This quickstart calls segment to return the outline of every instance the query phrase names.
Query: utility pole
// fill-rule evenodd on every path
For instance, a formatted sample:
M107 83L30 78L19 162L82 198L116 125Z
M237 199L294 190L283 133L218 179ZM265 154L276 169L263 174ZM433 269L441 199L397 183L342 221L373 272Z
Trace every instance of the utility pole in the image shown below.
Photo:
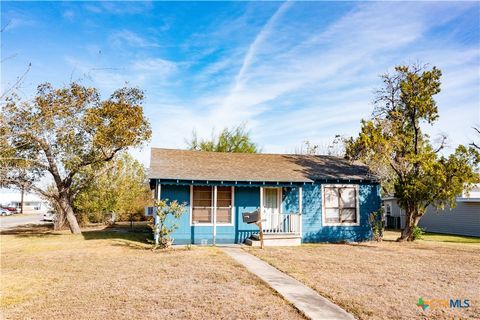
M23 184L22 184L21 188L21 192L20 209L20 214L23 214L24 212L24 192L25 188Z

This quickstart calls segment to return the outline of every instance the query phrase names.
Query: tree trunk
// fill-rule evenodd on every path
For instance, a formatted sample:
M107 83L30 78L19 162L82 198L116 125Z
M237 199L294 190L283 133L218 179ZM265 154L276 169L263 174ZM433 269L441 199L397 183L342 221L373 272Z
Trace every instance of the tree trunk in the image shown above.
M66 222L65 215L62 208L59 207L56 211L56 213L54 223L54 230L56 231L64 229Z
M63 229L66 223L67 223L70 230L73 234L81 234L81 230L74 214L72 206L69 200L68 195L61 195L59 202L60 212L57 213L57 220L55 223L54 227L56 230Z
M56 214L54 222L54 230L56 230L56 231L65 229L66 223L67 225L65 210L62 204L59 200L56 200L56 209L55 207Z
M69 203L66 209L66 218L68 222L69 226L70 229L73 234L81 234L81 230L78 223L76 218L74 214L72 206Z
M406 224L404 229L402 230L401 235L401 236L396 240L400 242L407 241L413 241L412 235L413 233L413 226Z
M421 215L414 211L411 206L407 206L406 213L406 217L405 228L401 231L401 236L396 240L400 242L407 241L414 241L413 234L413 228L417 226L420 219Z

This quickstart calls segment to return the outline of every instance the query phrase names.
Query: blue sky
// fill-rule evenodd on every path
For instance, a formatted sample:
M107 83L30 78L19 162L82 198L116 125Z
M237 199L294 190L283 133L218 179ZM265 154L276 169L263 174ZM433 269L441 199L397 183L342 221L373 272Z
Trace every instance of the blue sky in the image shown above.
M3 61L1 67L2 91L32 63L21 93L25 97L31 96L38 84L47 81L59 86L73 80L81 80L83 84L98 87L105 96L125 84L142 88L146 91L145 111L151 122L154 134L149 146L182 148L194 128L200 136L209 137L212 131L245 122L264 152L291 152L305 140L324 146L338 133L346 136L357 135L361 119L370 117L374 89L382 84L377 76L388 71L398 64L421 62L436 66L443 70L442 91L437 98L441 119L433 126L425 129L434 137L440 133L448 134L450 150L458 144L471 142L474 137L472 126L480 124L480 3L461 2L219 2L2 2L1 14L2 26L8 24L2 35L1 53ZM149 151L147 147L140 151L133 151L134 155L148 165Z

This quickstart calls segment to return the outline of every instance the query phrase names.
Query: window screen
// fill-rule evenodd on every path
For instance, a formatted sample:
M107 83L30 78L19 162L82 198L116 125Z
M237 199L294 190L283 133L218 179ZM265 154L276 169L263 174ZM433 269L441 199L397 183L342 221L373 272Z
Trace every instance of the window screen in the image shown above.
M357 223L357 201L356 188L353 186L324 186L324 206L325 222L334 224L343 223Z
M192 217L192 223L212 223L212 209L213 191L213 187L194 186L193 189Z
M217 187L217 223L232 223L232 187Z
M214 193L214 187L193 186L192 221L193 224L200 223L213 223L213 207L216 205L213 203ZM216 222L220 224L225 223L232 223L232 187L217 187L217 198L216 207L217 215Z

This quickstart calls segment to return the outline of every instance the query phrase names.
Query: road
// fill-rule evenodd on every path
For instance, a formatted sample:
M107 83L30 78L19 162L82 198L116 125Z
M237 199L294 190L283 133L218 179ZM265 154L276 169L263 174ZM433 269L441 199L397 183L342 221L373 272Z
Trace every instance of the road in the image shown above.
M22 214L24 215L16 214L18 215L4 216L0 216L0 230L4 230L10 228L22 225L31 224L38 224L47 223L43 221L42 222L43 215L41 214Z

